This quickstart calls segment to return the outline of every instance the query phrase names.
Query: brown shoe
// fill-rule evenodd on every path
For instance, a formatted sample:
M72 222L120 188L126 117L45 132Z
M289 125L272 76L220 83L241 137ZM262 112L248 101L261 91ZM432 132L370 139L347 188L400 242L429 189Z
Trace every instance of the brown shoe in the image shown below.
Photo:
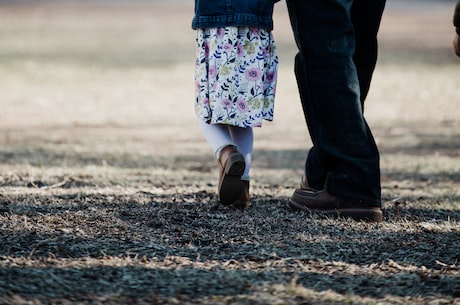
M245 161L243 155L237 151L237 149L233 146L229 145L221 150L218 160L219 174L218 193L220 202L225 205L229 205L235 202L241 195L243 191L243 186L241 181L241 177L245 168Z
M326 190L315 192L308 191L300 189L296 189L289 201L288 205L292 208L295 209L314 212L325 215L351 218L358 221L365 220L363 221L382 222L383 220L382 208L370 206L351 200L340 198L328 193Z
M234 203L233 204L234 207L241 209L246 209L249 207L250 203L250 182L246 180L242 180L243 190L242 194L241 195L238 200Z

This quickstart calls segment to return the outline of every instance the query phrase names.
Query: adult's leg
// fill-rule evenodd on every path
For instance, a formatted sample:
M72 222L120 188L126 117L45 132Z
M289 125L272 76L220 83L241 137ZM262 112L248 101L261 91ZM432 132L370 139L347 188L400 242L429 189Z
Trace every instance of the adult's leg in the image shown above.
M351 199L373 206L380 206L380 185L379 154L371 133L363 116L360 98L360 89L357 69L353 60L355 48L355 36L353 24L350 16L353 0L287 0L288 8L295 37L299 50L296 60L296 74L304 112L316 153L308 158L306 168L313 169L320 166L327 174L324 187L330 194L343 198ZM307 171L309 182L313 180Z
M377 36L386 1L387 0L354 0L351 10L351 15L352 21L355 31L356 43L355 48L354 61L356 65L360 87L360 98L364 109L364 102L367 96L370 86L373 72L377 61L378 51L378 45Z
M326 163L321 162L321 159L327 159L325 155L321 158L315 144L319 142L316 137L315 128L315 118L313 110L314 106L311 99L308 78L306 71L306 64L300 51L295 58L295 73L298 85L303 110L310 136L314 145L309 152L305 164L305 177L308 182L307 188L319 190L323 189L327 176Z
M354 0L351 9L351 17L355 32L355 52L353 58L357 71L360 90L360 100L364 112L364 103L369 91L373 73L376 65L378 53L378 45L377 36L382 16L385 6L386 0ZM318 152L313 146L309 152L306 164L305 172L309 174L308 182L310 186L315 189L322 189L326 179L327 173L320 161L322 159L318 156ZM303 74L305 63L299 62L295 67L299 67L296 72L299 82L303 83L302 87L309 86L304 81L307 77ZM303 61L299 52L296 61ZM302 99L308 102L308 97ZM304 112L309 110L304 108Z

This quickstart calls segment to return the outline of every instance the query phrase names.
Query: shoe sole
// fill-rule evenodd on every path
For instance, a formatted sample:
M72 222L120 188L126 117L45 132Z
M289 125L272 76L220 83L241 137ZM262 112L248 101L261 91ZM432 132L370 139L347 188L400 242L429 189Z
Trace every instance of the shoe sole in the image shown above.
M241 181L241 176L243 175L245 168L245 164L244 157L239 153L233 153L229 158L227 162L223 177L221 183L219 187L219 199L222 204L226 205L230 205L237 201L240 197L243 191L243 185Z
M288 203L289 207L296 210L301 210L313 213L320 215L325 216L336 218L350 218L356 221L379 222L383 222L383 214L381 209L377 207L361 208L354 208L332 209L311 209L290 199Z

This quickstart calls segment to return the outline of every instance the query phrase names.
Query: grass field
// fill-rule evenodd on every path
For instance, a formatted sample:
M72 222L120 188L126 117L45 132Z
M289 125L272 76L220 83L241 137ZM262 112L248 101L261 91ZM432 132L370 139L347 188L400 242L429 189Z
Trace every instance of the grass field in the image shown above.
M185 1L79 2L0 1L0 304L431 304L460 304L460 61L451 50L453 1L389 1L380 32L380 57L365 112L381 151L382 185L385 223L377 224L319 218L314 215L291 212L285 204L299 182L304 160L310 142L301 110L293 70L294 45L284 2L276 6L275 33L280 54L279 82L274 121L257 130L252 175L252 205L245 211L226 209L216 203L216 163L198 128L193 113L194 32L190 28L193 6Z

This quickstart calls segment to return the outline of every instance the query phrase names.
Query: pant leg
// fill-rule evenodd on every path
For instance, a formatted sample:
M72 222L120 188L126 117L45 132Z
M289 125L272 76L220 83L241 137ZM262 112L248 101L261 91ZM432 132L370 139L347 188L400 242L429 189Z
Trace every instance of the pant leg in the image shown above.
M377 61L378 47L377 36L386 0L354 0L351 9L351 15L352 21L355 31L355 53L353 59L355 63L358 75L360 90L360 100L364 111L364 102L367 96L369 90L373 72ZM327 172L320 163L320 159L316 150L313 146L309 152L308 157L309 161L306 164L305 172L309 174L308 180L310 185L316 189L322 189L324 185L327 176ZM301 82L307 78L303 75L297 80ZM300 63L295 66L305 67L305 63ZM297 76L302 72L296 71ZM301 60L300 56L295 60Z
M377 61L378 47L377 35L379 28L386 1L387 0L354 0L351 10L351 16L353 25L355 30L356 44L355 48L354 61L356 65L360 87L360 97L362 104L363 109L364 107L364 102L367 96L369 90L373 72Z
M314 145L309 151L305 165L305 174L307 175L308 183L312 188L320 190L323 189L327 176L327 172L326 168L327 162L323 163L321 159L327 160L327 156L323 155L322 157L319 156L319 152L316 148L315 143L319 143L316 137L315 128L316 124L313 109L314 106L311 101L308 78L306 71L306 64L302 57L302 53L299 52L295 58L295 73L298 85L303 110L310 136Z
M379 154L371 132L363 116L357 67L354 62L355 46L355 34L351 16L352 0L287 0L288 8L295 38L300 52L296 58L296 73L303 109L314 147L314 152L308 155L306 167L312 169L319 167L327 173L324 186L331 194L369 203L376 206L380 205L380 183ZM315 180L307 172L309 181Z

